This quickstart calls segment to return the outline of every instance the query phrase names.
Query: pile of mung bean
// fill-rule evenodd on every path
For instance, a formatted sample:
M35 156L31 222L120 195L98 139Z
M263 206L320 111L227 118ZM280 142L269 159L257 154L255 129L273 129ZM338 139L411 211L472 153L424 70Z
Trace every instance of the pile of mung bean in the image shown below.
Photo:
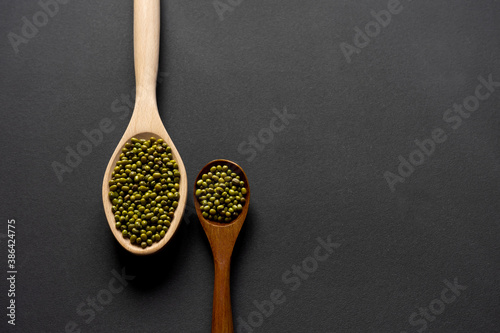
M180 174L177 163L173 158L171 149L163 140L152 137L148 139L140 139L133 137L123 148L112 174L112 178L109 182L110 191L109 195L112 205L112 211L115 217L116 228L120 230L124 238L128 238L132 244L145 248L162 239L165 235L174 217L174 212L178 205Z
M211 167L209 172L201 175L201 178L197 180L195 194L199 202L203 217L210 220L218 222L229 222L236 218L240 213L246 201L245 197L247 193L244 181L240 180L240 176L238 175L226 165L217 165Z

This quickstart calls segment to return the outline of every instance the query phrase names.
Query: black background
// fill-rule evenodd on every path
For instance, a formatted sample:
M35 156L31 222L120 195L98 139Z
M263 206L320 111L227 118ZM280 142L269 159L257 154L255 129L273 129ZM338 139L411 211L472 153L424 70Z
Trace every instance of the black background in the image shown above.
M2 332L64 332L68 322L74 321L82 332L209 332L211 323L213 271L210 247L193 211L192 187L195 175L210 159L227 158L241 164L250 179L252 193L251 208L234 252L231 282L234 319L252 317L258 323L253 332L418 332L500 332L499 184L500 87L454 131L442 118L445 111L474 93L480 75L500 82L500 1L401 1L402 11L348 62L339 47L343 41L352 45L356 26L362 29L373 19L369 11L387 9L388 1L352 1L244 0L219 17L211 0L162 1L158 104L162 120L186 164L190 190L185 218L173 240L161 254L136 258L121 249L109 230L102 207L101 184L105 167L130 118L112 110L113 103L123 107L122 97L134 96L132 1L69 1L16 52L7 38L10 32L20 35L24 17L31 21L41 7L34 1L2 1L0 8L1 202L2 228L0 232L1 263L0 308L7 307L7 219L16 219L16 327L7 324L7 316L0 313ZM383 176L386 171L398 173L399 155L407 158L417 147L413 141L428 139L435 128L443 128L448 138L392 192ZM111 118L114 128L60 183L51 165L55 161L65 164L66 146L74 149L85 137L81 131L96 129L103 118ZM89 297L95 297L121 269L136 277L87 324L75 309ZM341 244L295 291L281 276L313 254L319 236ZM467 288L426 327L410 325L410 316L440 297L444 282L456 279ZM252 160L238 151L238 145L269 126L276 109L296 116ZM273 289L281 289L287 299L259 324L254 301L269 300Z

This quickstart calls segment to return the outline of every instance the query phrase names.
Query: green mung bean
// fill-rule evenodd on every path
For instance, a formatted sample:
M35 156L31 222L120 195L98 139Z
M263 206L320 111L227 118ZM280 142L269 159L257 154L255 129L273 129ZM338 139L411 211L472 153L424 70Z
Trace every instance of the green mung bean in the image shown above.
M178 166L171 153L171 149L163 140L152 137L148 139L139 139L134 137L124 145L109 182L110 190L109 196L112 204L112 211L115 217L116 227L132 244L145 248L162 239L165 235L169 227L179 200L179 189L180 173Z
M229 222L235 219L241 212L245 203L245 196L247 192L244 181L227 165L218 165L210 167L209 172L202 174L200 178L196 182L195 196L197 197L203 217L210 220L218 222Z

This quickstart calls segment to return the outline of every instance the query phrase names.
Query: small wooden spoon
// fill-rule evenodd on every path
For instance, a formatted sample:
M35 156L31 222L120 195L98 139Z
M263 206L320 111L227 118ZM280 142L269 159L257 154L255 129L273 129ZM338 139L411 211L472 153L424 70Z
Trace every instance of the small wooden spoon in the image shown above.
M160 0L134 0L134 51L136 86L136 94L135 107L129 124L110 160L104 175L102 194L105 213L111 230L118 241L125 249L135 254L142 255L152 254L162 248L172 237L179 225L184 212L187 196L187 174L181 158L166 130L159 115L156 99L156 82L158 70L160 22ZM129 239L124 238L115 225L115 221L109 196L109 183L112 173L123 147L133 137L140 139L148 139L152 137L161 138L170 146L173 157L177 163L180 174L178 206L175 211L174 217L166 234L160 241L143 249L138 246L131 244Z
M195 206L198 217L209 241L213 253L215 274L214 285L213 303L212 324L212 333L228 333L233 332L233 325L230 294L230 264L232 252L237 238L244 222L248 211L250 199L250 189L248 180L244 171L239 165L229 160L219 159L211 162L204 166L198 175L195 182L213 166L220 165L226 165L234 172L240 176L241 180L245 182L245 186L247 189L246 200L242 210L236 219L228 223L220 223L208 220L203 217L197 197L194 198ZM196 183L195 188L194 192L196 192Z

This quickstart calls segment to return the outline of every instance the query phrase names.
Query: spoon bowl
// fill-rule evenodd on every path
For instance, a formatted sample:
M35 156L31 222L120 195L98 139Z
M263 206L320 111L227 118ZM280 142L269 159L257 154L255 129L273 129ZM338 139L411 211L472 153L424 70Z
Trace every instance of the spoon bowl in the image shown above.
M221 223L209 220L203 217L197 197L195 196L194 201L197 214L201 224L207 236L212 250L214 261L214 272L215 270L212 322L212 333L218 333L222 332L227 333L234 331L233 326L232 314L230 296L230 264L232 252L237 238L247 215L250 201L250 186L246 175L242 168L237 164L231 161L222 159L218 159L211 162L204 166L196 178L194 192L196 192L196 182L203 174L208 172L212 166L221 165L226 165L238 175L240 176L240 180L244 181L247 192L245 196L245 203L241 212L234 220L226 223Z
M129 124L115 150L109 162L104 175L102 190L102 196L105 214L112 233L123 248L132 253L139 255L145 255L154 253L164 247L172 237L180 224L185 208L187 196L187 174L181 158L175 146L162 123L157 107L156 96L156 81L158 69L160 18L160 0L134 0L134 54L136 81L136 100L134 110ZM148 139L152 137L164 140L171 149L172 157L177 163L180 174L178 206L175 210L173 218L167 232L163 238L144 249L136 245L131 244L129 239L124 238L120 231L116 228L116 224L112 210L112 204L109 198L109 183L112 173L123 147L133 137L140 139Z

